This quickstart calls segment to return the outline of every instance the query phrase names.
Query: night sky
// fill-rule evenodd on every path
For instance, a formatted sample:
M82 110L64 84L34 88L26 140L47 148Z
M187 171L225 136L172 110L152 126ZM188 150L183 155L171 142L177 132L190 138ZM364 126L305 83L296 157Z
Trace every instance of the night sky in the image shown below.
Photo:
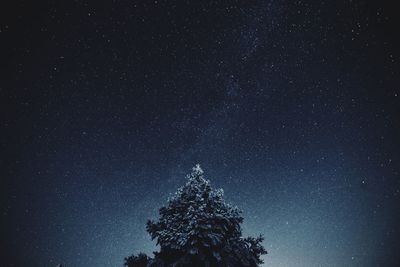
M400 65L399 18L394 5L380 1L178 1L15 1L0 4L0 60L1 64L0 95L1 255L1 266L54 267L61 262L68 267L105 266L122 266L124 257L142 251L150 254L157 248L144 229L147 219L156 219L158 209L177 188L185 183L185 176L197 162L213 185L224 189L227 200L244 210L244 235L264 234L266 250L265 266L279 267L342 266L400 266L400 81Z

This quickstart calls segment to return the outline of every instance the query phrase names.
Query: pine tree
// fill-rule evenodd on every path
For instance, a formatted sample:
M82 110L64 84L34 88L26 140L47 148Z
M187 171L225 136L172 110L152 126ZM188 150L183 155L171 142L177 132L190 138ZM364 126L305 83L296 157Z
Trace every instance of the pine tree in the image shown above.
M188 180L186 184L177 190L174 196L168 200L167 206L160 208L160 217L157 222L147 221L147 230L160 247L160 252L155 252L155 259L149 260L148 266L222 266L255 267L262 263L260 256L267 253L262 245L263 236L243 238L240 225L243 221L240 210L226 203L223 198L224 194L222 189L213 190L209 181L204 178L202 169L197 164L191 173L187 176ZM140 265L126 265L130 267L135 267Z

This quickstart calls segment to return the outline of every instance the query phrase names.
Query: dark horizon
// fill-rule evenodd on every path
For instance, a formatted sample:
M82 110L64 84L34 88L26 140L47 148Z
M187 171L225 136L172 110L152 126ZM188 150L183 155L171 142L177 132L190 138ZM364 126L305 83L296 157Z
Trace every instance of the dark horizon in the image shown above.
M0 86L1 134L1 232L2 266L53 267L60 263L66 266L122 266L124 257L142 251L149 254L157 248L145 229L147 219L156 218L158 210L175 190L185 182L185 176L196 163L200 163L213 186L224 189L227 201L243 209L245 235L263 234L268 255L264 256L265 266L400 266L399 246L400 150L400 115L399 20L394 3L370 1L145 1L17 1L1 4L0 28L2 77Z

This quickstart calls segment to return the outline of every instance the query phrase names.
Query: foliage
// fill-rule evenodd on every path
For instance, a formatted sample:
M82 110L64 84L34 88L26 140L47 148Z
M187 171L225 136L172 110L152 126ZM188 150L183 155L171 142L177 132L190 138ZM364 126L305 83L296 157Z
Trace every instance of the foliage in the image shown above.
M155 222L150 220L147 223L147 231L160 247L160 252L155 252L155 257L150 261L147 257L147 266L250 266L257 266L262 263L260 256L267 253L262 245L263 236L243 238L240 225L243 221L240 210L226 203L223 198L224 194L222 189L212 189L210 182L203 177L203 172L198 164L188 176L188 182L178 190L173 197L169 199L167 205L159 210L160 216L159 220ZM133 256L133 260L138 264L138 259ZM129 267L146 265L125 265Z
M139 253L137 257L133 255L126 258L125 257L125 261L124 266L129 267L147 267L151 259L145 254L143 253Z

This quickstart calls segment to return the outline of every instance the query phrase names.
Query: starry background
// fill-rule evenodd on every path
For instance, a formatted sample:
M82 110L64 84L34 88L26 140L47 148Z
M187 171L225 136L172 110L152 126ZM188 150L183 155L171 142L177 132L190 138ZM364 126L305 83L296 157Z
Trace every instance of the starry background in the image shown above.
M125 256L142 251L149 253L157 249L145 230L146 219L157 217L157 210L176 189L185 182L185 175L195 163L200 163L214 186L224 188L227 200L243 209L245 235L263 233L268 253L264 266L399 266L400 232L399 228L400 168L399 86L400 82L398 22L394 4L380 1L168 1L149 1L13 1L1 3L0 29L1 57L0 113L1 119L1 236L2 266L56 266L59 262L71 266L121 266Z

